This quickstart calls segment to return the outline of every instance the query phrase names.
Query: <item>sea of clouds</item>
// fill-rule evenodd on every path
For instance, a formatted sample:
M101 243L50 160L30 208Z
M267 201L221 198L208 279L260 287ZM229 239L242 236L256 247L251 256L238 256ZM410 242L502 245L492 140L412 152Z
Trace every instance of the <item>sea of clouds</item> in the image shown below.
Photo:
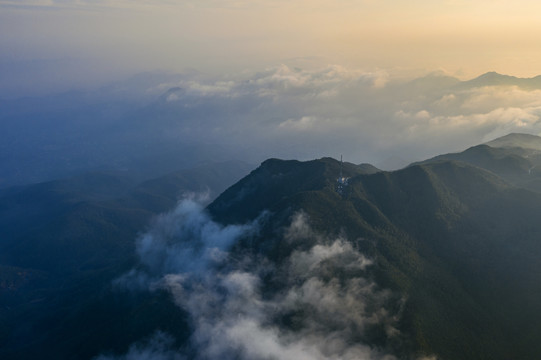
M3 102L3 110L0 114L0 137L3 153L8 154L4 183L16 184L46 180L55 176L50 169L63 176L70 171L101 167L146 172L154 176L205 161L223 161L234 159L257 164L268 158L309 160L328 156L355 163L370 163L385 170L391 170L444 153L456 152L513 132L541 134L541 85L538 81L524 87L524 81L460 81L441 72L422 77L405 79L384 71L367 72L335 65L314 69L303 69L281 65L257 71L250 70L217 76L191 71L180 74L154 73L141 74L126 81L115 82L94 92L64 93L44 98L29 98ZM30 160L40 157L38 164Z
M408 161L419 160L445 152L456 151L514 132L523 132L537 134L541 133L541 89L526 88L511 84L483 86L459 80L439 72L412 80L399 79L384 71L374 72L362 72L339 66L331 66L315 70L303 70L282 65L257 72L248 72L217 78L194 77L161 84L148 89L149 93L165 94L161 105L179 117L175 133L182 137L188 135L209 141L234 143L260 157L269 156L307 159L342 153L354 162L369 162L379 164L393 157L401 157L405 166Z

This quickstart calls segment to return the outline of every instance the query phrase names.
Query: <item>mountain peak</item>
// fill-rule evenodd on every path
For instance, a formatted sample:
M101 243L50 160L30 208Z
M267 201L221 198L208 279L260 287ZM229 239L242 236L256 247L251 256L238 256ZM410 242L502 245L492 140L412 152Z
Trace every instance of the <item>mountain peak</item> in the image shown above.
M497 78L515 78L515 77L498 73L499 72L492 71L490 71L483 74L476 78L488 78L492 79Z
M485 86L510 85L516 85L515 83L519 78L512 76L500 74L496 72L492 71L483 74L471 80L465 82L466 84L471 85L478 87Z
M463 82L462 85L469 87L501 86L518 86L522 88L531 89L536 89L541 88L541 76L530 78L521 78L513 76L501 74L494 71L492 71L483 74L471 80Z
M541 151L541 137L532 134L522 133L510 133L510 134L500 137L486 143L484 144L492 147L501 148L522 147L520 148L539 150Z

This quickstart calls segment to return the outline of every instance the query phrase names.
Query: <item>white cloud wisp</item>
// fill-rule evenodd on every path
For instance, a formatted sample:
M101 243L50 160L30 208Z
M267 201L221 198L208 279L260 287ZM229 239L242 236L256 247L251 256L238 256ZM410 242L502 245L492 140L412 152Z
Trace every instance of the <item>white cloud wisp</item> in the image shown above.
M133 345L129 353L140 354L161 350L161 358L170 359L173 354L192 357L196 359L316 359L320 360L397 359L385 349L366 343L367 332L376 327L381 328L389 339L398 339L401 333L395 328L400 314L386 309L392 300L391 292L377 288L376 284L368 279L366 271L373 262L356 250L350 242L342 238L333 239L316 233L310 228L307 217L302 213L297 214L289 227L284 232L284 240L291 244L316 241L316 245L304 250L294 250L283 259L272 261L261 255L241 256L230 254L221 245L231 246L235 240L254 232L257 224L232 228L218 226L191 202L182 202L177 210L156 222L153 228L138 241L138 251L142 263L146 265L146 282L142 282L131 274L116 282L122 286L134 281L139 285L145 283L149 290L165 289L171 293L176 304L190 314L193 332L190 341L194 354L187 355L163 346L164 342L150 341L148 346ZM122 359L140 359L126 354ZM208 255L214 253L218 247L220 256Z

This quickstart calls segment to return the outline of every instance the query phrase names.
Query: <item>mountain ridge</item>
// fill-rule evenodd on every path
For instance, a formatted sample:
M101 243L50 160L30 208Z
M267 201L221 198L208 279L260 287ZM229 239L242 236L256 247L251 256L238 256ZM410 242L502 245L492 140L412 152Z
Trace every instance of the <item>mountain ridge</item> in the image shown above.
M518 86L523 88L532 89L539 89L541 86L541 75L536 76L528 78L523 78L507 75L497 73L497 72L492 71L483 74L473 79L466 81L461 84L464 86L476 87L493 86Z
M541 192L541 149L541 137L529 134L510 134L479 145L473 146L461 152L444 154L422 161L414 163L412 165L451 160L464 162L489 171L499 176L506 181L515 186L522 187L537 192Z
M541 150L541 137L532 134L524 133L511 133L504 136L494 139L484 144L492 147L517 147L529 149Z
M496 287L501 300L517 314L517 324L497 314L498 301L484 303L483 291L489 291L497 276L510 276L502 269L492 272L479 271L478 262L487 265L502 258L512 263L523 260L524 252L507 254L508 239L513 229L525 239L521 245L539 254L541 249L536 236L525 234L505 218L524 217L517 224L532 224L541 212L541 196L509 185L493 173L463 162L445 161L415 165L398 171L369 174L350 173L348 191L344 196L337 193L333 185L339 173L339 161L323 159L306 163L281 163L277 160L263 164L240 183L226 191L209 206L209 210L217 220L229 223L249 220L265 209L270 210L273 226L285 225L295 211L304 211L319 231L343 232L347 239L367 239L352 241L357 247L379 262L374 274L380 285L408 295L401 330L416 339L409 350L427 355L434 353L444 358L479 358L483 353L487 358L502 359L512 355L518 339L505 331L506 327L524 323L525 317L508 289L521 289L510 281ZM282 242L273 245L264 239L274 237L271 231L263 234L258 252L263 251L277 261L288 253L288 245ZM260 173L264 171L267 177L281 175L287 177L295 191L281 190L261 181ZM518 266L510 277L521 276L528 282L533 281L532 275L526 275L533 269L541 270L536 262L531 259ZM271 193L281 191L252 207L239 218L230 217L230 213L237 213L261 194ZM325 176L316 183L303 178L312 172L290 172L293 164ZM249 184L251 196L235 198L234 194L245 192ZM444 332L440 323L444 313L449 325ZM535 343L528 343L525 354L537 349ZM446 340L451 334L460 340L459 345ZM487 241L487 236L494 238L492 251ZM437 291L439 281L444 281L446 288ZM539 285L530 289L541 296ZM534 233L541 236L540 227L536 225ZM486 213L494 214L495 219L488 218ZM462 240L465 233L470 242ZM541 329L537 327L533 331L538 334ZM469 271L478 271L474 277ZM506 209L503 213L493 209Z
M358 297L350 300L359 308L375 309L374 319L352 339L375 350L402 359L415 359L433 355L443 359L531 359L541 353L537 339L541 336L541 285L537 279L541 271L541 223L541 195L520 184L533 160L531 149L498 147L481 144L454 155L435 158L395 171L382 171L368 164L343 163L329 157L308 161L269 159L238 181L239 170L233 164L213 165L144 182L133 188L114 181L109 189L103 177L58 182L1 192L3 200L12 197L0 209L7 214L19 200L22 209L35 207L38 215L44 211L50 216L34 226L29 212L17 227L2 227L14 241L8 247L4 235L0 265L0 319L0 355L6 359L41 355L91 359L101 354L125 354L135 340L149 337L158 328L171 334L176 350L189 347L193 326L186 309L176 307L165 289L135 292L114 290L110 282L129 271L141 274L149 265L139 261L132 240L158 221L149 222L152 216L175 208L180 190L201 191L207 178L209 187L225 189L205 208L213 223L207 228L237 229L258 223L257 229L232 244L221 267L235 269L260 281L261 301L278 298L290 289L304 289L298 279L284 275L295 259L300 267L308 257L334 251L344 255L317 263L319 275L305 284L343 285L361 281L371 286L369 294L386 294L382 298ZM311 309L277 314L267 326L295 335L310 323ZM46 329L28 346L29 328ZM303 236L292 239L294 229L302 225L311 228ZM246 273L249 262L261 264L260 272ZM342 256L360 256L352 269ZM337 181L340 175L348 179L339 189ZM128 195L113 194L125 186Z

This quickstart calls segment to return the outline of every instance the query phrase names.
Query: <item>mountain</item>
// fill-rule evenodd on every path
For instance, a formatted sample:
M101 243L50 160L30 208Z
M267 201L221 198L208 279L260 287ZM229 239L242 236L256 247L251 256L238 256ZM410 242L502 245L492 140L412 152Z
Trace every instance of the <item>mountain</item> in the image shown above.
M392 172L382 171L368 164L342 163L329 157L310 161L268 159L240 180L250 167L241 163L210 164L139 183L116 173L100 173L0 191L0 355L3 359L58 358L100 359L123 358L220 358L253 359L306 357L313 358L484 359L533 359L539 357L541 329L541 261L541 194L526 188L528 176L536 176L532 169L535 138L514 134L491 143L511 144L500 148L481 144L458 154L448 154ZM208 190L214 199L203 212L189 202L176 206L182 193ZM121 280L128 284L124 287L113 286Z
M264 210L270 211L270 226L265 228L258 239L249 245L254 253L263 253L277 264L295 252L299 245L277 240L277 234L298 210L306 213L312 226L319 232L341 234L377 263L372 274L379 286L390 289L405 301L400 317L399 332L407 338L392 351L405 359L412 354L436 355L443 359L479 359L536 358L541 350L536 339L541 335L541 306L537 300L541 295L541 286L536 279L541 269L538 259L541 252L539 216L541 212L541 195L513 187L494 174L477 167L454 161L438 161L409 167L399 171L364 174L353 166L347 166L345 174L350 177L346 193L339 195L335 186L340 163L329 158L307 162L269 160L217 198L208 208L216 220L226 223L240 223L255 219ZM383 346L391 346L380 337L373 340Z
M532 78L520 78L512 76L507 75L503 75L495 72L488 72L483 74L478 77L468 81L463 82L460 86L465 87L474 87L497 86L516 86L527 89L537 89L541 88L541 76L537 76Z
M378 168L370 164L366 163L361 163L363 164L359 164L358 167L359 171L365 174L373 174L381 171L383 171Z
M460 84L460 80L454 77L443 74L444 73L434 72L422 77L415 79L411 81L407 82L406 87L412 91L422 93L430 93L434 91L441 91L445 89L451 88Z
M501 148L521 148L541 151L541 137L535 135L522 133L512 133L493 140L486 143L485 144L492 147Z
M541 191L541 172L539 171L541 164L541 137L528 134L510 134L481 145L474 146L460 153L451 153L437 156L433 158L413 164L423 164L449 160L460 161L465 162L484 169L490 171L516 186L539 192Z
M138 184L123 175L107 173L91 173L67 179L6 189L0 195L0 357L4 359L38 358L92 358L102 349L125 351L131 343L160 328L178 336L185 330L177 325L186 321L182 313L176 311L167 294L124 294L113 291L112 280L137 263L134 239L147 228L154 217L173 208L185 193L208 193L209 201L253 168L246 163L231 161L224 163L208 163Z

